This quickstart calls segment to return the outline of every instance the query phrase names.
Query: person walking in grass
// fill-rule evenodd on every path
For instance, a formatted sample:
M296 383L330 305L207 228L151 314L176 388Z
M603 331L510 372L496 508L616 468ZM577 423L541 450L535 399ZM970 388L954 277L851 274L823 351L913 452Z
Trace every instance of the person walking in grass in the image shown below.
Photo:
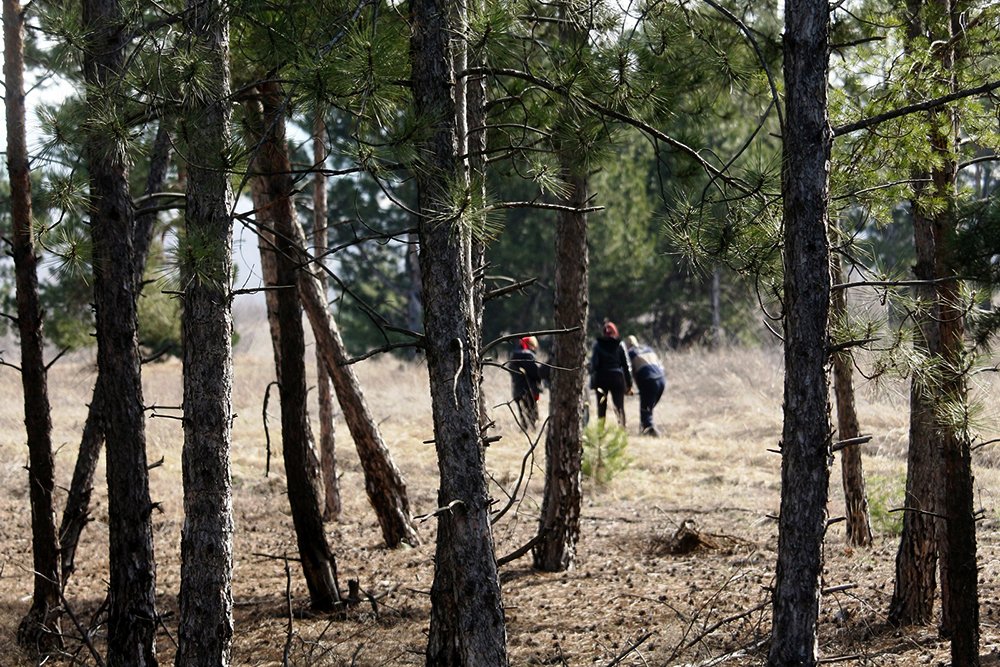
M541 374L536 358L536 353L538 349L538 342L535 336L526 336L519 340L519 349L511 354L508 366L511 371L512 398L519 411L519 422L523 428L535 427L538 417L537 403L542 392L541 383Z
M603 335L597 339L593 347L590 365L590 385L597 395L597 411L598 419L604 421L606 414L608 397L611 397L619 424L623 429L626 424L624 405L624 395L632 392L632 376L626 351L620 339L618 329L613 322L607 321L602 328Z
M659 435L653 420L653 410L662 396L666 383L663 368L656 353L648 346L640 345L635 335L629 335L626 340L629 359L635 383L638 389L640 401L640 411L641 433L645 435L655 436Z

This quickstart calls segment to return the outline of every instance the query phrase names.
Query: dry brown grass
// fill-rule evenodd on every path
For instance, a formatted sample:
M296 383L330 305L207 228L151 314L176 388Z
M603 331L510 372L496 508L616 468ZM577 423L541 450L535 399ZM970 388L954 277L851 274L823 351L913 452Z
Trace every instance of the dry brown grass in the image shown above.
M639 637L652 633L622 665L696 664L732 651L749 650L725 664L759 664L769 622L767 606L700 637L705 628L764 602L773 574L779 486L779 457L772 453L781 435L781 360L779 350L730 350L665 355L669 387L657 411L662 437L637 437L638 399L628 398L633 466L604 488L587 485L577 569L564 574L532 572L527 558L502 569L512 664L606 665ZM354 577L372 594L386 593L376 618L368 606L354 610L346 621L309 616L304 582L292 562L291 592L295 611L292 665L422 665L432 570L434 522L421 523L422 547L392 551L382 549L377 524L364 496L360 467L345 426L337 425L345 509L344 522L328 527L343 581ZM237 533L234 591L237 624L233 663L239 665L280 665L287 632L285 564L278 557L295 553L278 441L276 401L272 403L272 459L267 477L261 406L264 388L272 378L268 342L262 330L244 331L237 362L234 398L237 415L232 456ZM881 624L891 589L896 536L881 533L871 551L844 547L843 525L834 525L828 539L826 586L854 583L857 588L832 596L824 605L821 643L825 655L859 654L846 664L884 665L939 664L948 650L929 628L893 633ZM8 397L0 407L0 566L0 666L30 664L10 640L30 595L30 548L19 381L11 369L2 370ZM423 514L436 506L436 475L428 394L423 366L384 359L358 366L370 406L408 482L414 513ZM180 427L176 420L153 418L148 425L149 459L165 461L151 472L152 496L164 509L155 519L159 606L166 619L157 645L162 663L172 662L179 570L181 514ZM863 430L876 436L866 450L865 468L890 506L905 469L906 386L888 383L879 392L858 391ZM59 484L69 483L93 375L92 360L85 355L58 363L51 375ZM90 618L106 592L106 501L103 470L98 474L93 523L86 529L67 597L80 617ZM997 549L997 469L978 466L976 499L987 511L980 530L984 652L996 651ZM486 385L502 439L487 452L496 498L513 485L529 443L505 406L507 377L490 368ZM533 458L527 496L496 528L497 551L504 555L526 541L535 529L543 466L541 445ZM180 404L180 366L173 360L144 368L146 403L173 407ZM684 519L692 519L717 547L676 555L663 547ZM841 514L838 468L832 470L830 514ZM995 406L996 388L988 384L980 391ZM989 414L983 423L999 423Z

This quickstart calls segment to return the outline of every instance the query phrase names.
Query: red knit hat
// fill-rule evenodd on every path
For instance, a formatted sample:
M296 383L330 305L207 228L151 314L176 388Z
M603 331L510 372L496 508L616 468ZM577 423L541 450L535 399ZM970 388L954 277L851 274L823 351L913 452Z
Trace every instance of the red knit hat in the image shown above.
M613 338L618 338L619 334L618 330L616 326L613 322L609 321L604 324L603 332L606 337Z

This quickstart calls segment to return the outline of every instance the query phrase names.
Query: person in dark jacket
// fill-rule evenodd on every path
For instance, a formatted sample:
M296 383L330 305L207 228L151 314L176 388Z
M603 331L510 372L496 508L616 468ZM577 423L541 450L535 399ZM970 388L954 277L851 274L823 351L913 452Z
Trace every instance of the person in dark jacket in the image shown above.
M618 329L613 322L607 321L603 327L603 336L599 337L594 344L590 365L591 387L597 394L597 414L599 420L605 420L608 396L611 397L620 427L624 428L626 423L624 407L624 395L632 391L632 377L626 350L619 337Z
M666 386L664 371L657 355L649 346L641 345L633 334L627 337L627 349L635 383L638 389L640 401L641 434L655 436L659 435L653 420L653 409L661 398Z
M520 349L510 355L508 366L511 370L512 388L512 396L515 401L526 395L530 395L536 402L541 392L541 376L535 354L538 348L537 339L533 336L527 336L520 339L519 344Z

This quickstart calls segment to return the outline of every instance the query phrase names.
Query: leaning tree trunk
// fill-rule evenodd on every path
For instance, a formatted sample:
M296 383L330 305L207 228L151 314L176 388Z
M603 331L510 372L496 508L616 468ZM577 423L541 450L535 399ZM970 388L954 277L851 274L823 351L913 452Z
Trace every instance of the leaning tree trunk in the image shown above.
M184 106L187 112L182 124L186 146L199 148L188 162L184 238L181 253L183 284L183 389L184 441L182 458L185 518L181 539L180 613L176 667L218 667L230 664L233 629L233 520L230 457L232 438L232 390L233 380L231 295L232 255L232 229L229 154L231 130L228 14L216 1L190 0L185 21L191 49L203 62L206 87L212 95L196 94Z
M313 609L334 610L341 602L335 559L325 535L322 517L322 480L309 422L305 359L305 345L301 305L297 283L297 263L291 238L294 218L291 196L292 192L291 169L287 156L281 93L276 83L270 82L259 85L261 102L246 105L249 112L247 122L256 140L251 166L254 181L252 185L257 223L262 229L270 228L271 233L263 237L261 250L265 281L274 290L276 311L269 310L273 332L277 331L276 357L281 409L282 445L290 506L302 566Z
M827 341L830 288L830 272L827 210L832 136L828 121L827 85L829 37L829 8L826 0L789 0L785 5L784 67L786 87L782 182L784 221L784 322L785 344L784 418L781 452L782 487L779 524L778 557L773 603L772 638L768 661L771 666L813 665L817 663L817 626L820 602L824 534L826 528L831 432L827 360Z
M82 434L73 475L59 531L63 587L75 569L75 554L83 529L90 520L89 509L93 488L93 482L105 436L105 429L101 415L103 392L99 376L95 383ZM145 194L150 196L163 190L169 165L171 142L166 121L161 121L155 139L148 172ZM156 213L147 212L137 216L133 244L137 296L142 288L142 280L149 252Z
M342 505L335 453L334 398L331 377L323 361L322 355L317 348L316 354L318 397L318 417L320 424L319 446L325 491L324 520L329 521L339 520L342 510ZM321 105L316 108L313 129L313 142L314 164L317 168L314 177L313 187L314 245L319 270L317 273L323 296L328 295L328 281L324 270L328 245L327 181L324 169L326 158L326 126L323 109Z
M553 371L550 401L550 422L546 436L546 468L543 501L539 523L539 541L533 549L533 561L536 568L548 571L559 571L571 568L574 564L580 531L580 517L582 502L581 477L584 417L586 349L588 306L588 267L587 216L584 209L590 196L582 145L564 144L557 149L568 191L564 204L568 209L560 212L557 223L555 246L556 271L555 276L554 325L570 332L556 337L554 343L554 366L559 370ZM567 27L561 29L561 39L575 48L571 58L578 59L586 45L586 32L577 27L572 2L560 5L560 13Z
M15 267L17 318L21 355L21 371L29 465L28 484L31 513L33 588L31 607L21 622L17 634L18 644L43 651L59 642L60 573L59 550L54 516L53 493L55 480L51 433L52 429L45 360L42 315L38 292L37 261L32 220L30 168L26 141L25 114L23 25L24 16L18 0L3 0L4 71L7 142L7 162L10 185L12 232L12 251Z
M85 151L90 182L89 209L92 233L98 365L105 396L102 409L106 433L108 494L110 578L108 620L108 666L142 667L155 664L155 578L148 471L145 446L144 411L138 343L133 243L134 223L133 208L128 187L128 158L125 145L102 122L109 112L117 119L123 118L124 52L128 34L125 18L116 0L84 0L82 20L85 35L83 61L90 121Z
M846 510L847 539L849 544L856 546L871 546L873 539L864 476L860 443L847 445L840 450L842 479ZM839 440L848 441L860 437L860 428L856 410L853 380L853 360L849 351L841 350L833 354L832 360ZM845 288L833 291L831 301L832 317L845 322L848 316ZM845 282L839 254L832 257L832 273L839 283Z
M455 205L469 186L466 166L460 157L465 140L459 131L459 112L465 107L454 86L455 49L465 48L462 32L464 5L449 13L430 0L415 0L410 4L412 85L416 114L427 126L417 153L423 160L412 168L418 183L419 234L426 352L440 480L435 572L431 592L431 620L426 656L428 665L507 665L505 624L490 521L490 501L486 482L485 453L479 419L479 330L474 304L470 228Z
M366 492L379 521L385 543L392 548L404 543L417 546L419 540L410 512L405 482L394 464L366 402L357 377L348 363L349 359L335 322L329 312L327 300L318 280L312 271L304 269L313 261L304 250L306 244L304 231L294 216L290 200L279 205L270 201L276 190L271 186L270 195L254 196L259 219L271 219L279 212L288 219L289 230L286 235L298 267L298 290L312 327L318 351L323 357L348 428L354 440L365 477ZM264 95L265 117L271 119L265 127L284 136L284 120L279 103L280 97L270 92ZM262 241L262 267L266 276L268 261L274 261L275 252L268 245L275 242L267 239L266 221L262 230L265 237ZM277 171L273 173L287 173L290 168L286 146L284 154L272 157L285 172ZM276 336L277 320L272 320L272 336ZM285 144L271 140L276 147ZM290 188L284 196L290 197Z

